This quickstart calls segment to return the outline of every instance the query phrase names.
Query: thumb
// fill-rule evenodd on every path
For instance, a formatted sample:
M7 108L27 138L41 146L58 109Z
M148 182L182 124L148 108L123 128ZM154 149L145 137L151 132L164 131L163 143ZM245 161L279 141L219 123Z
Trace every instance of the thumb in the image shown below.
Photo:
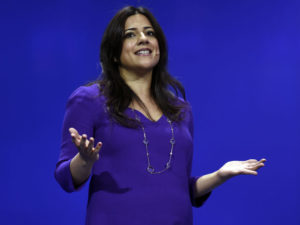
M75 138L78 138L79 135L76 129L71 127L70 129L69 127L69 131L72 137L73 134Z

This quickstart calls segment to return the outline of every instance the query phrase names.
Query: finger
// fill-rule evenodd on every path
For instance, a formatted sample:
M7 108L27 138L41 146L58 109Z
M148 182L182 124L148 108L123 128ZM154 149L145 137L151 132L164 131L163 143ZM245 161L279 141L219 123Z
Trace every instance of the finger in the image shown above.
M242 174L249 175L257 175L258 174L255 170L251 170L246 169L242 170Z
M262 158L262 159L258 161L259 160L254 159L250 159L245 162L252 163L262 163L268 161L264 158Z
M264 167L264 163L260 163L257 165L257 169L262 168L260 167Z
M83 134L81 138L80 144L80 148L83 150L86 149L87 145L86 146L87 139L87 135L85 134Z
M249 166L245 169L255 171L264 166L264 164L262 163L257 163L257 164L250 166Z
M102 146L102 142L98 142L95 148L94 149L95 152L98 153L99 153L100 150Z
M94 139L92 136L89 140L89 143L87 148L88 152L91 152L94 146Z
M257 166L265 165L264 164L265 160L259 160L261 161L256 161L258 162L254 164Z
M245 167L249 168L254 167L259 163L257 160L252 160L250 161L248 160L244 162Z
M260 166L258 167L264 166L264 162L267 160L263 159L259 160L261 161L257 161L255 162L253 161L249 163L249 165L255 167Z
M97 145L93 150L93 151L96 155L97 159L98 160L100 156L99 157L99 152L102 146L102 142L98 142Z
M71 134L72 142L78 147L80 143L80 141L76 138L74 134Z
M255 159L250 159L245 162L249 163L254 163L259 162Z
M74 134L76 137L80 136L77 130L76 129L71 127L70 129L69 127L69 130L70 134Z
M72 140L73 144L74 142L77 147L80 145L80 140L81 138L76 129L72 128L69 128L69 130Z

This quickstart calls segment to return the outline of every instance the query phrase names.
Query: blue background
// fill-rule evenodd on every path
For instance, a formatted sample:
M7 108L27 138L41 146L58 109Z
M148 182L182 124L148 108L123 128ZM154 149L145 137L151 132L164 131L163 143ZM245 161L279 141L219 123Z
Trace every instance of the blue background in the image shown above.
M169 45L169 71L182 82L186 88L188 100L192 103L195 122L195 149L193 175L200 175L214 171L230 160L244 160L250 158L267 158L266 166L260 170L258 176L241 176L234 178L215 190L207 203L201 209L194 209L195 224L208 225L251 225L256 224L283 225L300 225L300 166L299 162L300 136L300 2L288 0L244 0L159 1L155 0L144 1L98 0L76 1L61 0L57 1L1 1L0 14L1 35L0 39L1 109L1 157L0 212L1 224L20 225L47 225L84 224L87 196L87 186L79 192L67 194L55 182L53 174L59 151L61 129L66 100L73 90L89 81L96 79L101 70L98 60L100 42L105 28L116 11L128 4L147 6L155 15L165 32Z

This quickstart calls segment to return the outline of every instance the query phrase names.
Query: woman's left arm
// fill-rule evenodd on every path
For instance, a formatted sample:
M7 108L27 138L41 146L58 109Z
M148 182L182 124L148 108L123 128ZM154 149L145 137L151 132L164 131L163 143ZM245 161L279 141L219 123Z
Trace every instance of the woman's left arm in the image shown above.
M204 175L197 179L196 183L195 184L195 191L194 195L196 198L204 195L210 192L215 188L234 176L243 174L248 175L257 175L257 170L262 167L264 166L264 161L265 163L266 159L260 159L262 160L258 161L255 159L248 159L250 160L242 161L231 161L226 163L218 170L212 173Z

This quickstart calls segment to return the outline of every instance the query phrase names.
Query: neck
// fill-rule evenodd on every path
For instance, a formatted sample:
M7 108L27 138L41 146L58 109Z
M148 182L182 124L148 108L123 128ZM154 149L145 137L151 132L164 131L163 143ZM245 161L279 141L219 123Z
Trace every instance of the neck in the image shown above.
M120 67L119 69L121 77L123 78L125 82L131 89L143 102L149 100L151 97L150 89L151 87L152 75L152 71L142 72L138 73L129 71L124 69L125 68Z

